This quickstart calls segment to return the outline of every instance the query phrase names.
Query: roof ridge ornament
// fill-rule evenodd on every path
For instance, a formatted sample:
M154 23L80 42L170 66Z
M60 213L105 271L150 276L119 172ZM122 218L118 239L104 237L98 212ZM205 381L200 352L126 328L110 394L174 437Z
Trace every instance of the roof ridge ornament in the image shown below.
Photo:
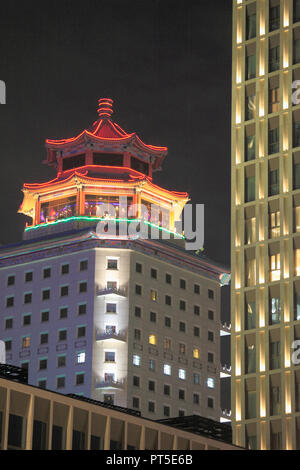
M98 114L100 119L110 119L113 113L113 100L109 98L102 98L98 100Z

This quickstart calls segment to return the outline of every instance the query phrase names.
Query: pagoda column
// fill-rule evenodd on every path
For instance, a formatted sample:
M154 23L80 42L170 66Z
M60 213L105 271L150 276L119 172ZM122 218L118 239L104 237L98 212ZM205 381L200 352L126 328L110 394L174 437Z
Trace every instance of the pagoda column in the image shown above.
M173 204L172 204L170 212L169 230L174 231L175 227L175 221Z
M76 201L77 213L79 216L83 216L85 213L85 193L82 185L79 185L77 188L77 197Z
M34 221L34 225L36 225L40 223L40 205L39 196L37 195L35 195L35 204Z

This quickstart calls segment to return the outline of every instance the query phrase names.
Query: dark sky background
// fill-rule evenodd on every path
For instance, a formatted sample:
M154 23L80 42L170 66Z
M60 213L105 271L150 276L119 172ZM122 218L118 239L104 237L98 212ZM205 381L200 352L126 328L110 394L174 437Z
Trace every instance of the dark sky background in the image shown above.
M0 147L1 161L0 184L0 204L2 216L0 243L11 243L21 239L26 217L16 213L22 199L21 187L23 183L46 181L54 176L54 171L41 163L45 156L44 142L46 138L54 139L71 137L92 124L97 118L97 99L108 96L114 100L114 120L129 132L136 132L145 143L168 147L169 153L164 165L164 171L155 175L154 182L170 189L188 192L193 203L205 203L205 252L211 259L230 265L230 118L231 96L231 0L107 0L25 0L11 0L0 5L0 79L7 83L7 105L0 105Z

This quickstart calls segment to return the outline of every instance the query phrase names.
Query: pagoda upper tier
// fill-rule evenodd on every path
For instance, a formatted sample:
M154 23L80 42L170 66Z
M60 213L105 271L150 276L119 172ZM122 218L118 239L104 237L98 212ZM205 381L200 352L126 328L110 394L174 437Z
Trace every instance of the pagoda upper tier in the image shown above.
M167 148L150 145L145 144L135 133L128 133L112 120L113 108L113 100L106 98L99 99L98 118L90 129L85 129L75 137L58 140L46 139L47 159L45 163L51 166L54 166L59 174L67 170L88 165L110 166L131 168L144 174L151 178L153 172L161 169L162 163L167 154Z
M57 174L55 178L45 183L24 184L23 188L24 198L19 211L32 219L32 223L27 226L24 232L40 234L68 228L67 224L77 224L93 225L102 218L129 219L138 219L147 224L152 223L163 230L176 231L175 222L179 219L184 206L188 200L188 194L184 192L170 191L152 183L152 170L159 170L168 148L144 144L135 133L128 134L111 120L113 103L111 99L100 99L98 112L99 117L90 130L85 130L75 137L68 139L46 141L47 157L46 163L56 168ZM123 206L126 197L126 208Z

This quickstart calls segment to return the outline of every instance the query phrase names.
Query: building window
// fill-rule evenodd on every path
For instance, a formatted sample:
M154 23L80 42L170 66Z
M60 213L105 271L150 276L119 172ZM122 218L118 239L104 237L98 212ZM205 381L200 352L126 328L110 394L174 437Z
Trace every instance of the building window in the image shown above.
M6 339L4 340L5 344L5 349L6 353L7 351L11 351L12 349L12 340L10 339ZM30 339L29 342L29 346L27 347L30 347ZM23 340L22 343L23 345ZM21 346L24 347L26 346Z
M281 319L281 304L280 297L270 297L269 303L270 313L270 323L271 325L280 323Z
M76 355L76 362L77 364L81 364L85 363L86 359L86 353L83 351L79 352L77 352Z
M110 270L118 270L118 259L107 259L107 269Z
M249 40L255 37L256 37L256 13L249 13L248 9L247 7L246 16L246 40Z
M252 79L256 77L256 54L250 54L246 56L246 80L248 80Z
M138 295L142 295L142 286L140 285L136 285L135 288L135 294Z
M155 413L155 403L151 401L149 401L148 404L148 411L154 413Z
M155 360L153 359L149 359L149 370L151 371L155 371Z
M56 387L57 389L64 388L65 386L65 376L58 376L56 379Z
M65 264L61 266L61 273L62 275L70 273L69 272L69 264Z
M245 178L245 203L250 202L255 200L255 176L250 176Z
M154 392L155 392L155 382L151 380L149 381L148 382L148 390Z
M67 318L68 314L68 307L62 307L59 309L59 313L60 319Z
M278 70L279 69L280 61L280 46L276 46L269 49L269 72L271 73Z
M168 406L164 406L163 408L163 412L165 417L170 417L170 407Z
M170 396L170 385L164 384L164 395L169 396Z
M185 333L186 331L186 324L183 322L179 322L179 331Z
M31 314L25 314L27 315L23 315L23 326L27 326L31 324Z
M207 387L211 389L214 389L215 387L215 382L214 378L208 378L207 381Z
M207 355L208 359L209 364L210 363L214 363L214 354L210 352L208 352L208 357Z
M180 409L178 411L178 416L181 417L185 416L185 411Z
M49 320L49 311L45 311L41 312L41 322L48 322Z
M194 284L194 294L195 294L199 295L200 293L200 285L196 284Z
M200 328L198 327L194 327L194 335L195 337L199 337L200 335Z
M246 302L245 309L245 326L246 330L250 330L256 328L256 303L254 302Z
M214 333L210 331L208 331L208 341L213 342L214 342Z
M165 317L165 327L171 328L171 318L169 317Z
M165 297L165 304L169 306L171 306L172 303L171 296L167 295Z
M181 389L179 389L178 392L178 399L181 400L185 400L185 391Z
M294 119L293 122L293 147L300 147L300 122ZM297 174L300 170L300 165L299 163L294 165L294 183L295 181L295 170L297 170ZM294 189L298 189L300 186L296 187L294 187Z
M167 350L171 350L171 339L167 338L164 338L164 343L163 341L164 349Z
M12 329L13 327L13 318L6 318L5 321L5 329Z
M155 335L154 334L150 334L149 337L149 344L154 345L156 345L157 340Z
M276 169L269 172L269 196L273 196L279 194L279 169Z
M200 352L198 348L194 348L193 351L193 358L198 359L200 359Z
M133 386L138 387L140 387L140 377L136 376L133 376Z
M132 402L132 404L133 408L138 409L140 408L140 401L138 397L133 397Z
M254 119L256 116L256 95L254 94L250 94L252 95L246 95L245 98L245 119L246 121Z
M142 273L142 265L140 263L136 263L136 272L138 273Z
M256 371L256 348L254 344L248 344L247 346L246 344L245 355L245 373L248 374L255 373Z
M157 302L157 291L151 289L151 300L155 302Z
M269 237L272 238L276 238L280 236L280 213L281 212L277 211L269 214Z
M25 293L24 296L24 304L27 304L32 303L32 293Z
M141 357L138 355L133 355L133 365L139 367L141 363Z
M185 290L186 288L186 281L184 279L180 279L180 288Z
M197 405L199 405L200 401L199 394L194 393L193 396L193 403Z
M179 306L180 310L185 311L186 311L186 302L182 300L180 300Z
M154 323L156 322L157 316L155 312L150 312L150 321Z
M137 306L135 306L135 317L141 318L141 308Z
M43 302L45 300L49 300L50 298L50 289L46 289L42 290L42 298Z
M270 129L269 128L268 137L268 151L269 155L274 154L279 152L279 129L277 126L276 128Z
M300 62L300 39L296 38L294 38L293 45L293 56L294 64L296 64Z
M212 310L208 310L208 319L210 320L214 320L214 312Z
M210 289L208 289L208 298L213 300L214 298L214 291Z
M157 270L153 268L152 267L150 272L151 274L151 278L156 279L157 279Z
M81 338L86 336L86 327L84 326L79 326L77 329L77 338Z
M38 379L37 383L39 388L46 389L47 385L47 380L45 379Z
M22 348L29 348L30 346L31 340L30 336L25 336L23 337L22 338Z
M87 291L87 282L83 281L84 282L80 282L79 285L79 293L86 293Z
M279 112L280 104L280 89L278 86L274 86L274 87L269 89L269 113L273 114L271 113ZM270 152L270 150L269 149L269 153L277 153L275 152Z
M83 385L84 383L84 378L85 374L82 372L78 373L76 373L75 378L75 384L78 385Z
M43 271L43 277L44 279L52 277L51 276L51 268L47 267L49 268L44 268Z
M198 316L200 315L200 307L197 305L195 305L194 308L194 314Z
M300 0L293 0L293 18L294 22L299 22L300 20Z
M269 258L270 280L271 282L274 281L280 280L280 253L276 253L278 254L271 255Z
M58 340L61 341L66 341L67 339L67 330L65 329L61 329L60 331L59 329L58 336Z
M164 279L166 279L166 283L168 284L172 284L172 276L170 274L166 274L166 278Z
M186 380L186 370L184 369L179 369L178 372L178 378L181 380Z
M43 358L39 359L39 370L42 370L47 369L47 358Z
M25 282L31 282L33 279L33 272L26 272L25 275Z
M272 370L279 369L280 367L280 341L273 341L275 342L270 342L270 369Z
M69 286L61 286L60 289L60 295L61 297L66 296L68 296L69 292Z
M84 260L80 261L80 271L86 271L88 268L88 260Z
M271 32L280 28L280 5L275 5L277 6L270 7L269 16L269 31Z
M134 338L136 341L140 341L141 339L141 330L139 329L134 329Z
M79 304L78 307L78 315L83 315L87 313L87 304Z
M167 364L164 364L163 369L164 376L165 375L170 376L171 374L171 366Z
M212 408L210 409L214 408L214 399L209 397L207 402L208 408Z
M193 375L194 383L195 385L199 385L200 383L200 375L198 373L194 373Z
M6 300L6 307L10 307L14 306L14 298L12 295L11 297L7 297Z
M40 344L48 344L48 333L46 332L42 333L40 333Z
M65 367L66 365L66 356L64 355L59 355L57 358L57 366L58 368Z
M14 275L10 275L9 277L8 275L7 282L7 286L11 286L15 285L15 277Z

